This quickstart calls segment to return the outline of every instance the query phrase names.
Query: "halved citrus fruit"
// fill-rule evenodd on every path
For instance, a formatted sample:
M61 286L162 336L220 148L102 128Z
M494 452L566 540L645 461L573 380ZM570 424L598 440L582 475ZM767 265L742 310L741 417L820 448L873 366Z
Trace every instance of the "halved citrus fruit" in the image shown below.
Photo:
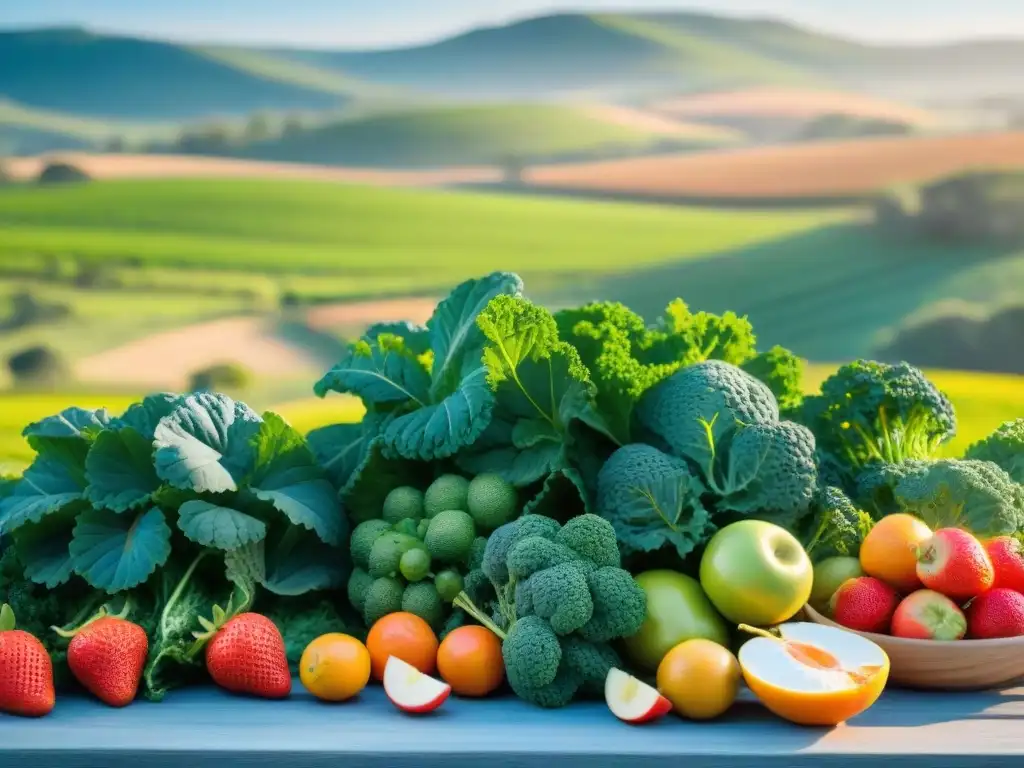
M777 635L748 627L740 627L757 635L740 648L738 659L747 685L762 703L775 714L796 724L833 727L861 713L877 702L888 680L889 660L884 650L873 642L857 634L833 627L803 622L780 624Z

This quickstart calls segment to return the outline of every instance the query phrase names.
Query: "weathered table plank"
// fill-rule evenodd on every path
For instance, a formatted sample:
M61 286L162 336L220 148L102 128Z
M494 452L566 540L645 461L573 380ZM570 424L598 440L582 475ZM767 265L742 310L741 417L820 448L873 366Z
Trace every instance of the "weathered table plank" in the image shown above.
M210 688L174 692L161 704L140 702L119 711L82 698L61 699L53 714L40 720L0 717L0 768L254 768L273 765L288 768L416 768L480 766L491 768L553 768L684 765L688 768L728 768L774 766L898 765L907 768L973 768L1024 765L1024 687L997 692L949 694L890 691L868 712L836 730L800 728L773 717L758 705L744 699L726 718L710 723L690 723L671 716L651 726L633 727L618 722L600 702L579 703L563 710L544 711L510 698L479 701L450 700L433 715L413 717L396 712L378 687L369 689L356 701L339 705L320 704L297 686L289 701L270 702L234 697Z

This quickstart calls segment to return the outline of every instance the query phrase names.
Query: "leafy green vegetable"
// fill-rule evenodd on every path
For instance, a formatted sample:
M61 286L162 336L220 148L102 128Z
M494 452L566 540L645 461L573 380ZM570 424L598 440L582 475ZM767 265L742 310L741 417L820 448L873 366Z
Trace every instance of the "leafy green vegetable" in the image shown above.
M134 404L119 417L73 409L30 426L25 433L38 454L30 467L0 498L0 529L22 585L38 584L61 596L74 595L65 614L87 618L114 600L150 632L151 656L143 686L153 699L202 671L199 636L208 637L210 628L251 604L259 588L271 594L294 596L337 587L347 579L348 523L341 510L336 489L304 438L275 413L260 415L222 394L175 395L163 393ZM55 655L60 645L48 646Z
M423 334L420 330L377 326L371 330L377 335L364 337L352 345L347 355L316 384L313 391L322 398L330 391L359 395L371 416L386 414L393 418L379 422L379 434L386 454L426 461L449 457L475 441L490 423L493 401L481 358L484 340L475 320L495 295L520 295L523 283L515 274L497 272L481 279L466 281L438 306L427 326L430 348L423 350Z

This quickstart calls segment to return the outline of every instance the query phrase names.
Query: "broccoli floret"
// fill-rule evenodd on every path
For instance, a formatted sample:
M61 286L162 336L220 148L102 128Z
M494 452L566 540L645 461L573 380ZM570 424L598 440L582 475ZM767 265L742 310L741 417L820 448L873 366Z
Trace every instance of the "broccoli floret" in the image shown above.
M444 606L441 598L435 586L429 582L419 582L407 586L402 595L401 610L418 616L423 619L435 630L443 626L444 612Z
M622 662L619 656L611 646L605 643L590 643L578 637L569 637L562 641L563 658L570 668L582 682L582 688L587 693L597 695L603 693L606 678L610 669L620 667Z
M593 605L586 576L581 569L575 568L573 563L563 563L539 571L530 577L530 596L533 613L548 621L556 634L567 635L580 629L590 620L593 612Z
M593 604L593 615L580 631L581 638L593 642L607 642L617 638L632 636L638 631L646 616L646 594L627 571L612 567L604 567L596 570L587 577Z
M347 595L350 603L362 616L365 607L366 595L369 590L370 586L376 579L366 571L359 567L354 567L347 583Z
M506 561L511 548L522 539L532 536L554 539L560 527L556 520L542 516L529 514L498 528L488 537L481 566L482 570L494 584L503 584L510 580Z
M521 540L513 546L509 552L506 560L508 572L512 579L524 579L541 570L563 563L578 559L579 555L564 545L538 536L531 536Z
M568 521L557 534L556 541L575 551L578 555L599 567L604 566L618 567L622 564L614 527L607 521L594 515L582 515Z
M989 436L971 446L964 455L966 459L990 461L999 466L1018 484L1024 484L1024 418L1019 418L1002 424Z
M401 581L392 577L383 577L374 580L367 590L365 597L363 615L366 625L370 627L383 616L401 611L404 587Z
M770 389L763 383L734 365L717 360L709 360L682 369L649 390L638 403L636 411L640 424L669 448L672 454L691 460L706 473L714 464L716 446L739 425L773 424L779 421L779 407Z
M363 522L356 526L351 535L350 542L350 549L353 565L364 569L368 568L370 553L374 543L381 534L390 530L391 526L385 521L377 519L372 519Z
M539 688L513 689L524 700L544 708L558 708L563 707L570 703L580 688L581 682L578 676L569 666L564 659L559 666L555 679L550 683Z
M618 560L611 525L596 515L586 514L569 521L564 527L549 519L530 514L497 530L489 540L483 564L492 577L489 603L473 599L464 591L454 600L454 606L489 628L503 641L503 655L509 682L517 696L541 706L553 707L565 705L585 683L593 682L605 671L610 649L591 646L589 642L603 643L635 633L645 617L646 595L626 571L614 565L598 564ZM571 665L562 652L570 642L577 657ZM494 562L504 552L504 564ZM572 549L562 542L573 542L578 549ZM503 580L492 579L497 572L504 576ZM584 556L579 550L585 551L598 561Z
M466 564L469 569L481 569L488 540L487 537L479 536L474 540L466 559Z
M465 560L473 545L476 535L473 519L468 513L460 510L445 510L432 517L424 539L425 545L433 558L442 562L453 563Z
M889 364L865 360L859 360L841 367L822 384L820 394L807 397L796 415L797 420L809 427L815 435L818 447L823 453L833 456L836 464L845 469L842 487L852 491L852 482L865 467L874 462L898 463L907 460L932 458L940 446L956 434L956 421L952 403L918 369L906 363Z
M902 511L916 515L931 527L963 527L981 538L1018 533L1024 526L1024 487L1014 482L1004 470L989 461L943 459L930 462L915 462L906 467L892 489L893 497Z
M542 688L555 680L561 660L562 652L558 637L547 622L536 616L527 616L516 621L506 634L502 646L502 653L508 680L514 691Z
M800 538L805 550L815 563L830 557L840 555L856 557L859 553L860 545L873 524L872 518L853 503L843 491L836 487L826 486L819 489L812 504L812 512Z
M477 604L486 604L495 598L494 590L490 580L486 576L481 569L474 569L467 572L464 578L462 590Z

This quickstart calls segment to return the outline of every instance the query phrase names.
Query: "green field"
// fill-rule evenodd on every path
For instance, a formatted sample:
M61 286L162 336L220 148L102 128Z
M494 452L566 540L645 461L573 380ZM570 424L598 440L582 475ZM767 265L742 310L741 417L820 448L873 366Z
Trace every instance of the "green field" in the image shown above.
M956 438L945 446L943 453L950 456L960 455L971 443L987 435L1002 422L1024 416L1024 377L944 371L929 371L928 376L954 401L960 427ZM8 393L0 394L0 474L18 472L31 460L32 452L19 433L26 424L74 405L86 408L106 407L113 413L118 413L138 399L136 395L80 393ZM277 411L302 433L327 424L355 421L362 417L363 408L357 399L340 396L331 396L325 399L311 397L281 402L261 403L258 397L251 402L255 407ZM809 366L805 381L807 391L814 392L822 380L834 369L834 365Z
M504 104L468 106L426 106L367 115L313 128L296 135L262 143L243 150L246 155L266 159L375 167L448 166L501 163L507 159L536 160L566 156L581 157L600 152L629 153L655 149L680 149L733 143L738 138L725 129L683 127L671 134L651 129L640 124L631 125L602 118L599 112L580 107L551 104Z
M0 272L44 275L50 262L63 264L57 271L99 267L113 288L59 287L77 309L78 325L114 323L109 339L97 328L88 331L102 344L214 314L261 310L290 294L302 300L338 300L407 294L438 295L466 277L498 269L519 271L535 298L559 304L602 298L618 299L651 318L678 295L696 308L719 312L730 309L750 316L763 344L783 344L814 361L867 356L886 332L935 302L957 300L986 306L1020 299L1024 282L1024 253L983 246L943 246L886 238L853 210L734 210L519 196L462 191L401 189L268 179L264 180L154 180L108 181L59 188L19 187L0 189ZM27 287L9 278L0 295ZM7 338L0 346L9 350L24 340Z
M394 189L270 179L266 180L169 180L109 181L59 188L13 188L0 190L0 257L65 253L108 263L276 273L402 275L411 283L417 280L451 281L492 269L514 269L526 273L599 273L667 263L682 258L742 248L849 218L847 213L830 211L732 212L634 204L584 202L450 191Z

